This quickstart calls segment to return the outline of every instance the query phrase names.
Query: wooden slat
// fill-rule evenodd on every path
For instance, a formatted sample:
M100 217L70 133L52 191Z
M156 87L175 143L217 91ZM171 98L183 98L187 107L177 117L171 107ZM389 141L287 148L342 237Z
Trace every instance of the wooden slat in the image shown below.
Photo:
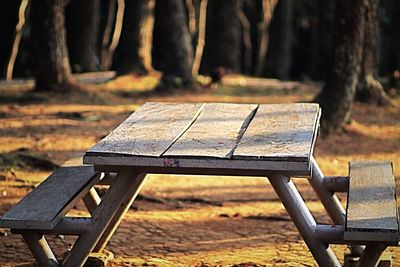
M121 154L139 156L146 156L159 157L193 122L201 110L202 104L190 104L160 103L148 102L129 117L125 121L106 137L88 151L85 155L94 154Z
M300 104L284 104L260 105L254 117L233 154L233 158L245 158L268 159L276 160L281 159L289 159L301 161L308 161L314 145L314 141L320 114L318 104Z
M399 241L399 231L395 187L395 183L393 175L391 162L385 161L356 161L350 163L349 188L347 204L347 211L346 230L344 236L346 240L381 241Z
M114 172L127 166L131 166L144 172L151 173L199 174L231 175L240 176L265 176L269 172L279 172L292 175L310 177L310 170L308 162L292 161L285 160L281 161L263 160L255 160L249 159L240 160L217 158L170 158L138 157L122 155L111 157L88 156L84 159L95 164L96 171Z
M22 200L10 209L0 220L0 227L4 227L18 229L52 229L72 207L75 202L98 180L98 176L94 171L93 166L63 167L58 169L29 194L25 196Z
M194 123L162 156L191 157L202 157L225 158L230 158L234 149L235 148L242 133L246 128L258 106L254 104L234 104L213 103L205 105L202 111Z

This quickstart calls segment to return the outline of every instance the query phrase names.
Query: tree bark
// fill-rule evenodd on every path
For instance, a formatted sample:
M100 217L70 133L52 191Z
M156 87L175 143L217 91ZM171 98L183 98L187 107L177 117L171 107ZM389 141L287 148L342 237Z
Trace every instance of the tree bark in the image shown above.
M355 89L359 76L363 47L365 16L367 0L355 0L351 1L343 0L338 0L335 15L336 20L335 35L335 46L332 68L327 76L325 86L315 100L322 106L321 133L324 135L337 131L350 117L351 104L354 99Z
M14 67L18 53L22 37L22 31L26 23L27 11L29 3L29 1L27 0L22 0L19 8L18 15L18 22L15 28L15 32L13 38L13 43L6 69L6 80L12 80Z
M315 45L316 51L314 51L314 56L311 63L311 70L313 78L321 80L325 80L329 67L332 63L333 53L333 42L334 22L335 6L336 0L320 0L317 4L318 9L317 18L317 36L316 40L317 44Z
M384 90L383 87L375 77L375 63L378 34L378 0L367 0L368 4L366 10L364 33L364 42L360 73L356 90L356 94L355 101L374 103L380 105L386 105L391 104L391 100Z
M143 41L140 33L145 19L148 15L148 9L147 0L136 0L134 1L125 1L125 10L120 41L116 51L114 62L117 62L117 72L121 75L131 73L144 74L148 72L144 66L143 59L140 53Z
M35 89L49 91L56 90L64 86L71 81L71 71L66 42L64 10L63 0L33 0L31 9L32 21L32 40L35 66L34 68L36 85L35 83Z
M239 72L241 69L240 65L241 59L241 27L237 9L238 7L238 0L214 0L209 2L207 9L206 36L206 41L204 51L204 59L201 66L201 72L206 73L210 73L218 67L223 67L234 72Z
M190 89L196 86L191 71L193 60L193 50L190 37L184 3L182 0L157 0L154 9L155 19L153 37L153 56L158 59L158 63L155 67L162 71L163 73L158 90L163 91L180 88Z
M15 27L18 22L18 11L21 1L9 0L0 3L0 78L6 78L7 64L9 60L9 56L12 49L13 43L13 38Z
M98 42L99 32L100 0L83 1L79 0L71 0L66 9L66 19L68 50L73 72L93 72L99 70Z
M276 4L274 15L271 22L269 44L266 66L266 73L268 76L284 80L288 80L290 76L292 57L293 22L293 0L281 0Z

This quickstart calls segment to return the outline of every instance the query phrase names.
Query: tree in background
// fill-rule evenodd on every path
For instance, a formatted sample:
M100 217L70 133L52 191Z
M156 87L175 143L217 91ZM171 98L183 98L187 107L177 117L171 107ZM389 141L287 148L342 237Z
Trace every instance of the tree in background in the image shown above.
M153 41L153 58L157 59L155 67L163 72L162 78L157 90L163 91L174 88L195 88L197 84L193 79L191 70L193 59L193 51L184 4L182 0L157 0L155 4L154 11L155 20L154 24Z
M239 0L213 0L208 3L207 11L206 34L206 40L201 68L201 72L206 73L210 73L220 66L235 72L240 72L241 68L240 61L241 63L241 26L238 14Z
M276 5L270 29L270 34L268 52L266 60L266 72L268 76L284 80L290 80L290 75L292 59L292 50L293 28L293 0L279 0Z
M66 89L72 78L70 65L68 55L64 23L64 11L63 0L33 0L31 10L32 36L32 40L34 59L35 90L40 90L49 91L61 89Z
M376 74L376 66L375 62L377 49L378 35L378 0L367 0L368 4L366 10L364 30L364 41L362 58L360 75L356 89L356 100L364 102L376 103L380 105L384 105L391 104L391 99L385 92L380 82L375 78Z
M143 55L141 55L141 48L143 44L143 38L141 35L141 29L149 12L147 0L137 0L133 1L125 1L125 11L123 21L121 36L118 47L117 48L115 57L117 57L119 62L116 67L118 74L124 74L133 73L144 74L148 72L143 61Z
M349 118L351 105L354 99L356 85L359 78L363 50L364 32L365 17L367 4L367 0L355 0L351 1L343 0L337 0L337 3L335 15L336 23L334 39L334 48L333 63L327 76L325 86L315 100L320 103L322 108L321 129L321 133L325 135L333 132L340 128Z
M13 42L13 37L15 29L15 25L17 24L18 20L18 11L21 1L9 0L1 3L0 14L0 76L2 79L6 77L7 64L9 59L10 51L12 50Z
M93 72L99 70L98 47L99 27L100 5L100 0L81 1L79 0L71 0L67 6L65 12L66 16L67 38L68 50L73 72Z

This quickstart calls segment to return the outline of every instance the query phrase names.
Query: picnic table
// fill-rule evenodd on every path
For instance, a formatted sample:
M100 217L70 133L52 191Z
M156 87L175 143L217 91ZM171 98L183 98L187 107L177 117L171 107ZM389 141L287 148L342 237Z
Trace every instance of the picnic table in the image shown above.
M151 102L145 104L130 116L112 132L85 153L82 168L90 172L78 192L71 190L70 196L55 213L45 228L42 215L40 223L35 224L31 218L27 227L27 218L14 215L12 210L1 219L0 226L6 226L23 235L37 261L45 266L48 262L59 264L42 235L46 233L74 234L80 236L60 266L82 266L90 252L103 250L134 200L149 173L211 175L250 176L267 177L318 264L322 266L342 266L328 245L333 244L349 244L354 254L360 255L359 266L376 266L383 251L390 245L397 245L399 240L398 219L391 162L370 161L350 163L350 177L326 177L319 168L313 154L321 113L319 105L310 103L278 104L184 103L159 103ZM332 221L331 225L318 224L309 210L293 182L291 177L303 177L309 181ZM77 197L83 199L91 214L91 218L79 218L65 217L67 204ZM110 188L101 199L93 187L97 183L109 184ZM339 191L348 193L347 213L334 193ZM74 169L70 176L77 172L82 174L83 169ZM65 179L57 178L67 184Z

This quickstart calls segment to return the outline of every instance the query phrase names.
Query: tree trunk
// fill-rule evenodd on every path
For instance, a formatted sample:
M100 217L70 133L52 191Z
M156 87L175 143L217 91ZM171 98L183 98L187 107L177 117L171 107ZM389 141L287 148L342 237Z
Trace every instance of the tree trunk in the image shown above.
M18 22L15 28L15 32L13 38L12 37L13 43L12 48L10 54L6 69L6 80L12 80L14 67L18 53L22 37L22 31L26 23L27 12L29 3L29 0L22 0L18 11Z
M163 73L158 90L165 91L169 89L182 88L188 89L196 86L192 75L191 70L193 59L193 50L190 37L184 3L182 0L157 0L154 9L155 18L153 38L153 54L158 60L157 66Z
M332 63L333 53L333 39L335 6L336 0L321 0L317 2L318 11L317 36L316 41L317 43L315 47L317 51L314 51L314 55L311 68L313 78L321 80L325 80L329 67Z
M238 12L238 0L213 0L209 2L207 10L206 37L206 41L204 51L204 59L202 63L201 70L204 73L210 73L218 67L223 67L237 73L241 70L240 66L241 58L241 27Z
M63 0L33 0L31 9L32 21L32 40L35 65L34 69L35 73L35 89L49 91L58 89L68 83L71 79L71 71L68 56L65 33L64 20Z
M292 57L293 22L293 0L279 0L276 6L270 29L269 48L266 65L266 72L268 76L284 80L288 80L290 76Z
M98 43L99 33L100 0L83 1L79 0L71 0L66 9L66 18L68 50L73 72L93 72L99 69Z
M133 1L125 1L125 13L123 21L122 30L120 41L116 51L114 62L116 63L118 75L132 73L143 74L147 73L140 52L143 41L140 34L143 23L148 14L148 9L147 0L137 0Z
M351 1L343 0L338 0L336 9L335 46L333 62L330 72L327 76L325 86L315 100L320 103L322 108L321 133L324 135L331 133L339 129L350 117L350 112L351 104L354 99L355 89L360 71L360 66L362 57L364 28L364 19L366 8L366 0L355 0Z
M15 27L18 22L18 11L21 1L8 0L10 1L5 1L0 3L0 78L6 78L6 71L10 53L12 49L13 43L13 38Z
M386 105L391 104L391 99L385 92L382 85L375 78L375 63L378 33L378 0L367 0L368 4L366 10L364 33L364 42L361 66L360 74L356 90L356 101L374 103L380 105Z
M276 0L262 0L262 5L263 21L259 29L259 38L258 53L257 60L255 68L255 76L261 76L264 71L264 65L268 51L268 49L270 38L270 29L272 17L276 6L278 1Z

